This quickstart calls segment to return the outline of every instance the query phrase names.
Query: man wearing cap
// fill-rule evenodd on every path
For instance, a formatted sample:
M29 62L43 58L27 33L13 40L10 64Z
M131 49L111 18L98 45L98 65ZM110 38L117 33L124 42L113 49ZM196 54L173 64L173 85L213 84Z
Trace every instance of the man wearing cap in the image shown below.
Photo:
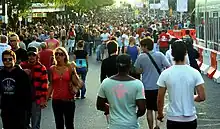
M103 111L105 111L109 109L110 115L109 129L139 129L138 118L144 115L146 110L146 106L143 83L141 81L129 76L129 72L131 67L131 57L127 55L124 54L117 57L116 64L118 70L117 74L105 79L102 83L98 94L96 106L98 110ZM110 104L106 104L106 100L108 103Z
M159 36L159 41L160 53L161 51L164 55L169 48L169 44L168 43L170 39L170 36L168 35L166 30L162 30L162 32Z
M45 108L47 105L46 99L48 87L48 78L47 71L46 67L39 62L38 49L35 47L29 47L27 51L28 53L28 61L24 62L23 62L20 64L23 69L29 69L27 70L26 70L30 77L32 82L32 107L30 112L28 115L31 119L31 121L32 129L40 129L41 113L41 109ZM27 123L27 126L29 126L29 120Z

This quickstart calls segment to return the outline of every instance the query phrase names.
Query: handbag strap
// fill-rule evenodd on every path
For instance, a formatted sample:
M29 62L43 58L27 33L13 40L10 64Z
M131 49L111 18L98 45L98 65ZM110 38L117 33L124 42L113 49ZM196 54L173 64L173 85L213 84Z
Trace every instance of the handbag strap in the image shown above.
M161 71L157 64L153 58L149 53L146 53L150 59L157 71L160 76L161 72Z

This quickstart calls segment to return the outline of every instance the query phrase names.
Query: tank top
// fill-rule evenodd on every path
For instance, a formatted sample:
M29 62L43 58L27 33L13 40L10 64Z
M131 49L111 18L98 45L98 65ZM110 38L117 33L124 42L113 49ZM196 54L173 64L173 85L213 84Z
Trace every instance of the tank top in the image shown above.
M138 51L137 46L131 46L133 47L129 46L127 48L127 55L128 53L131 57L133 65L134 64L138 56Z
M61 75L56 71L54 66L51 67L52 73L52 80L53 94L52 98L55 99L59 99L63 100L72 99L74 96L70 93L69 89L69 85L71 77L70 76L70 72L68 68L66 68L65 72Z

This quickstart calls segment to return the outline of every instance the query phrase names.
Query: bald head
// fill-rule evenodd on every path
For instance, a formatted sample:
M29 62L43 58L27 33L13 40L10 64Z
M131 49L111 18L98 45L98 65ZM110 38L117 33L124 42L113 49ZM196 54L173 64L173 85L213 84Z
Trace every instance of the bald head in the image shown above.
M1 43L7 43L7 37L5 35L1 35L0 38Z

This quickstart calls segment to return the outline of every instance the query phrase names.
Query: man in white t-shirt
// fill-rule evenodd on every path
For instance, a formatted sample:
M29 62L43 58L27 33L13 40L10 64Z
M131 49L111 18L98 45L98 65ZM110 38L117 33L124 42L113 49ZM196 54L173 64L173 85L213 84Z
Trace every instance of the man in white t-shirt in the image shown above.
M123 46L122 49L122 53L124 53L124 48L128 46L129 44L129 32L130 34L129 30L125 30L124 34L122 36L122 42Z
M183 41L178 41L172 44L172 56L174 57L175 65L174 65L162 72L156 84L160 87L158 93L158 120L162 121L163 118L164 98L166 91L167 90L168 90L169 102L168 101L167 112L167 129L196 129L197 127L197 119L196 110L194 102L201 102L205 100L206 98L204 85L204 81L200 73L195 69L185 64L185 57L187 53L187 49ZM199 95L194 95L194 91L195 87L198 94Z
M41 50L41 46L40 48L41 43L39 42L37 42L37 36L33 35L32 38L32 42L28 44L28 47L27 48L31 47L35 47L38 48L39 52Z
M8 40L6 36L2 35L0 37L0 69L2 69L4 65L3 64L2 57L2 53L6 50L11 50L11 46L7 44Z
M103 31L104 32L100 35L102 44L100 48L101 58L101 60L103 60L106 53L105 50L107 47L106 47L108 40L109 42L110 36L110 34L106 31L108 31L107 28L104 28Z
M171 44L169 50L165 53L167 54L165 54L170 64L173 65L175 64L174 57L172 55L171 50L172 52L171 46L174 42L178 40L177 37L175 40L174 38L171 42L170 40ZM187 53L185 57L186 59L186 64L189 65L190 65L189 57Z

